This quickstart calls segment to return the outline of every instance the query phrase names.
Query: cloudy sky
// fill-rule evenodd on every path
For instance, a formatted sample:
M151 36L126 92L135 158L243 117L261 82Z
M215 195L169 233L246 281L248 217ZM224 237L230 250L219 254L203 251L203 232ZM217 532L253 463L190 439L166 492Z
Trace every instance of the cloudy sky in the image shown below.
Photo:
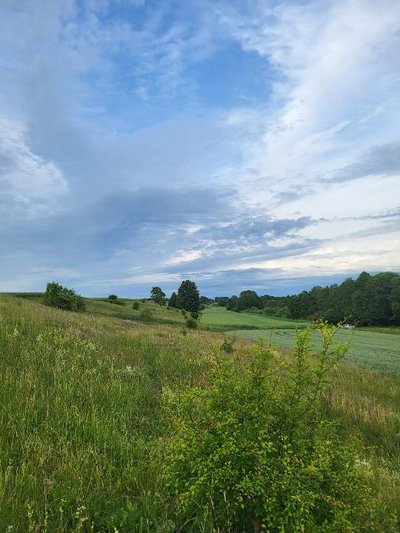
M56 280L87 295L146 296L155 283L169 292L184 278L195 279L204 295L232 294L251 287L260 293L285 294L342 279L363 271L400 270L400 0L87 0L0 0L0 291L43 290L47 281Z

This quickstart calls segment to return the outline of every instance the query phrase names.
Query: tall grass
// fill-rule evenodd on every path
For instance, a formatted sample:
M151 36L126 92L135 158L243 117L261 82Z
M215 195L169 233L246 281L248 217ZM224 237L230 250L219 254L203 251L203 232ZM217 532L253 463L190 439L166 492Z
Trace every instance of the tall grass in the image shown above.
M2 382L0 389L0 532L11 526L18 531L58 531L111 529L118 513L129 502L138 506L138 517L147 517L147 495L155 491L156 479L150 458L152 441L163 432L159 416L160 394L163 386L199 381L207 365L206 352L199 345L199 337L194 335L184 337L177 331L141 326L140 332L110 319L94 319L53 310L30 303L1 298L0 345Z
M222 337L208 332L193 332L183 335L180 327L126 321L108 317L63 312L10 296L0 296L0 531L173 531L173 517L170 509L158 499L159 467L156 450L165 435L161 404L163 391L195 384L207 386L209 371L215 353L220 353ZM341 367L337 373L332 394L326 405L331 414L342 422L343 439L350 434L357 435L362 444L363 460L369 463L371 488L378 496L380 507L372 512L377 531L397 531L400 501L399 476L399 423L400 393L399 380L353 367ZM252 349L248 344L237 342L234 353L223 357L235 357L240 364L245 364Z

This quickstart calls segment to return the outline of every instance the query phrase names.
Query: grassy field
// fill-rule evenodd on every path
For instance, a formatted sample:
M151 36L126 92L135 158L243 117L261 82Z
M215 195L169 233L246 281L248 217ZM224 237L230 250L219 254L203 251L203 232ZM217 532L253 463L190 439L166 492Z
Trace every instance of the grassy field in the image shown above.
M155 323L157 308L150 324L136 319L130 308L92 300L87 313L79 314L54 310L28 300L0 295L0 531L33 532L107 531L114 532L175 532L174 511L159 499L160 473L157 451L168 435L163 416L163 397L191 384L207 388L210 372L220 357L234 357L238 364L245 365L254 351L251 344L237 340L233 354L224 354L220 348L225 336L209 331L183 332L178 312L175 326ZM338 420L344 438L355 435L361 444L360 467L366 470L368 482L377 501L370 511L369 531L398 532L400 524L400 443L399 439L400 379L349 365L341 365L336 372L327 408L331 416ZM171 316L167 310L159 309L161 321ZM180 531L212 531L195 526ZM125 319L107 315L126 312Z
M396 335L373 331L343 330L338 331L337 336L338 342L350 342L350 347L346 357L346 361L375 370L400 376L400 338ZM279 347L290 348L294 346L296 333L293 329L285 329L248 330L233 330L226 333L241 339L256 341L262 340L267 342L271 342ZM313 331L313 344L316 350L320 349L321 343L319 335L317 331Z
M137 321L141 322L176 325L184 325L184 319L182 314L179 310L159 305L147 300L144 303L142 300L120 299L118 300L122 305L111 303L103 299L85 299L87 312L95 316L109 316L120 319ZM132 304L136 301L140 309L133 309Z
M117 303L113 303L107 298L84 298L87 314L95 316L111 317L126 320L148 323L166 324L183 326L185 322L181 312L176 309L158 305L147 299L138 299L118 298ZM21 298L42 304L44 293L10 293L9 295L14 297ZM138 307L137 309L133 308L134 302Z
M243 312L239 313L228 311L224 307L210 306L203 311L200 324L217 330L232 329L263 329L274 328L297 329L301 329L309 325L309 322L263 316L256 314Z

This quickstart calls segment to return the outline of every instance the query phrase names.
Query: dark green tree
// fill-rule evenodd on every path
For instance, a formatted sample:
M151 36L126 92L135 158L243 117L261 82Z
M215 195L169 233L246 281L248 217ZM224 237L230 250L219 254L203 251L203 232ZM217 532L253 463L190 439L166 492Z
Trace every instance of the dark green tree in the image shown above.
M151 299L156 303L160 305L165 305L166 301L166 296L165 294L160 287L156 286L151 289Z
M259 308L262 306L262 302L256 292L251 290L245 290L240 293L237 303L236 310L240 312L241 311L253 308Z
M391 287L389 297L388 299L389 301L391 312L391 322L395 325L400 325L400 276L394 276L391 281Z
M195 283L189 280L184 280L181 284L178 290L177 297L178 306L179 308L189 312L198 312L200 308L200 297L199 292Z
M229 298L226 304L226 309L229 310L233 311L237 311L237 307L238 297L235 295L233 295L233 296Z
M218 306L225 307L226 307L230 298L228 297L216 297L215 300Z
M176 292L174 290L171 295L168 302L168 306L171 308L178 308L178 301Z

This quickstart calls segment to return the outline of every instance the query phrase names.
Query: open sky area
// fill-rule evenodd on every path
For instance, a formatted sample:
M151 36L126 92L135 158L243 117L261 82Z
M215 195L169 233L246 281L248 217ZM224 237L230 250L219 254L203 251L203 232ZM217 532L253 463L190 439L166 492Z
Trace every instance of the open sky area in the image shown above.
M317 284L328 284L367 271L400 270L400 0L0 0L0 291L40 291L52 279L88 295L148 296L152 285L160 285L168 294L184 279L194 279L204 295L236 294L245 288L276 295L294 293Z

